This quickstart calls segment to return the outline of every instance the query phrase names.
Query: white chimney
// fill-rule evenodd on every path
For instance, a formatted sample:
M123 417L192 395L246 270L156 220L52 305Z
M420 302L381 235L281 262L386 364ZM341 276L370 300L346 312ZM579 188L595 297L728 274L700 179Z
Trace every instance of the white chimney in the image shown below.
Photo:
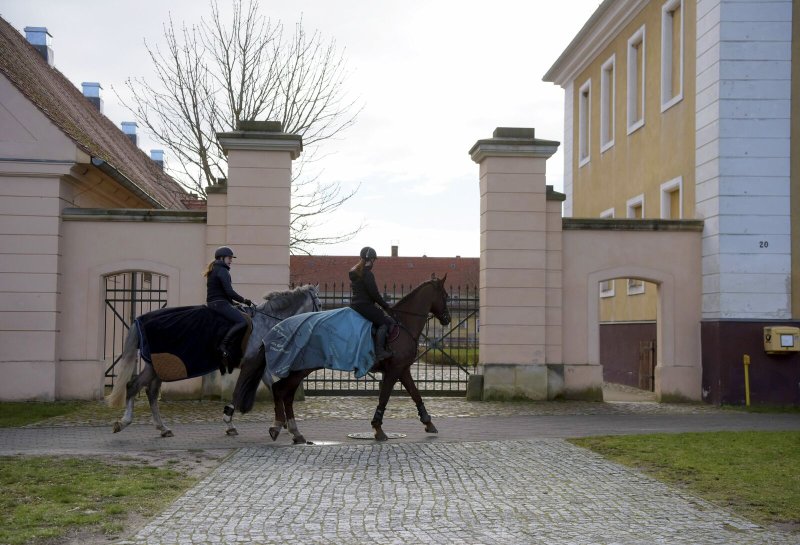
M35 48L50 66L54 66L54 55L52 47L52 37L49 33L46 27L25 27L26 40Z
M164 151L161 149L151 149L150 154L151 160L157 164L162 171L164 168Z
M103 102L101 96L101 85L97 82L81 82L83 94L100 112L103 112Z
M121 126L122 130L134 144L134 145L138 145L137 136L137 131L138 125L136 122L132 122L122 121Z

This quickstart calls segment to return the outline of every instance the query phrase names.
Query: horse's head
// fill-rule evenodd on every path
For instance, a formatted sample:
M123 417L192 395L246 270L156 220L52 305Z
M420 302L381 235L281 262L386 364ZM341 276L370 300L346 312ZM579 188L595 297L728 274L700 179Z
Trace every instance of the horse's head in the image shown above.
M429 281L434 288L434 296L431 305L430 312L438 319L441 324L445 326L449 324L451 319L447 305L447 301L449 297L446 291L445 287L446 273L443 279L434 278Z
M322 308L322 303L319 297L319 288L318 284L314 285L309 284L302 288L306 290L308 295L305 306L310 308L299 311L301 312L319 312Z
M322 306L319 296L318 286L307 284L288 291L272 292L264 297L266 308L261 311L267 315L277 320L281 320L297 314L320 311Z

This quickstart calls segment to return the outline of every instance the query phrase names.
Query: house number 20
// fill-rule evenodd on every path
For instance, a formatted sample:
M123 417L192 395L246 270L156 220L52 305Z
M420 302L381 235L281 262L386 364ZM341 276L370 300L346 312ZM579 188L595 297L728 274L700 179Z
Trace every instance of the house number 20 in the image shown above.
M764 240L763 241L759 241L759 247L762 248L768 248L769 246L769 242Z

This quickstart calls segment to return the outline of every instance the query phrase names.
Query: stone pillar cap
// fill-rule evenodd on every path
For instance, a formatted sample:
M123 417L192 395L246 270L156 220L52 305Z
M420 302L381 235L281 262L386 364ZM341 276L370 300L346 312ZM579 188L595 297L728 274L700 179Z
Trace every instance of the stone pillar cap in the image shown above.
M469 153L473 161L479 163L487 157L517 157L548 158L556 152L560 142L535 138L535 128L497 127L493 133L493 138L480 140L470 149Z
M231 149L274 151L286 151L290 153L292 159L296 159L302 150L302 136L283 132L282 124L277 121L266 121L240 120L237 124L237 131L215 133L225 155Z

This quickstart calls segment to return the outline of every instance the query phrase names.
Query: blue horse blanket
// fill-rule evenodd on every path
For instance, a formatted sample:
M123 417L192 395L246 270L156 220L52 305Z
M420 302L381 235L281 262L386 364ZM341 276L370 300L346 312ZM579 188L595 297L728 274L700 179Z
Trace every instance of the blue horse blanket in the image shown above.
M288 318L280 322L272 328L263 341L266 351L267 367L265 373L265 380L271 384L273 376L286 377L290 371L323 367L329 369L350 372L354 372L357 379L365 376L374 363L374 345L371 335L371 323L351 308L346 308L327 311L299 314Z

